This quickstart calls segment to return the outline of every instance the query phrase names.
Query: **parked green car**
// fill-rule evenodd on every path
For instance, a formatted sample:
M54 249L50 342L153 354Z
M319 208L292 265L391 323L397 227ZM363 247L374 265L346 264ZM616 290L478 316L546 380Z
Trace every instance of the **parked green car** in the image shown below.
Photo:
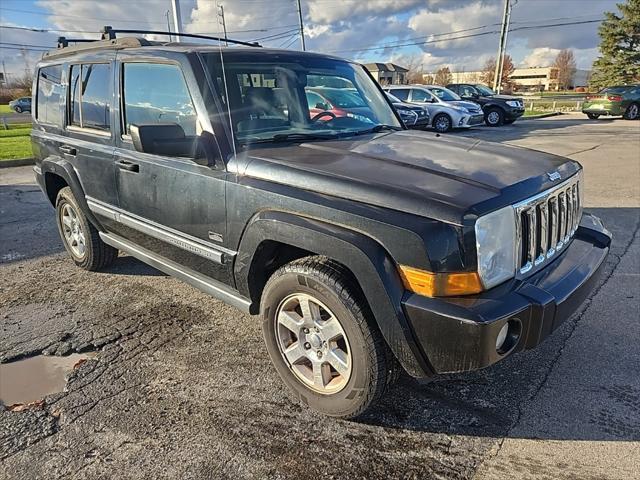
M588 95L583 105L582 110L590 119L596 119L603 115L622 116L626 119L633 120L640 118L640 83L634 85L618 86L608 87L593 95Z

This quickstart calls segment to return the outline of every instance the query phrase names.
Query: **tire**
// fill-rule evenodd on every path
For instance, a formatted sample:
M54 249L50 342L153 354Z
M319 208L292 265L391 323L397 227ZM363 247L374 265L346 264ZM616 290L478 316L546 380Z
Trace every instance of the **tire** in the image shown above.
M590 113L586 113L587 117L592 120L596 120L601 116L598 114Z
M16 113L22 113L23 110L22 109L20 106L16 106L14 109Z
M445 133L451 130L453 122L450 116L444 113L440 113L435 116L432 122L432 125L435 130L440 133Z
M351 419L361 416L370 409L398 377L400 368L377 328L365 300L346 269L339 264L325 257L313 256L294 261L280 268L269 279L262 294L261 311L263 332L268 352L278 373L296 400L328 416ZM311 305L304 310L315 313L313 321L309 315L301 315L304 304Z
M494 127L501 126L504 122L504 112L502 109L494 107L489 109L485 114L485 122L487 126Z
M640 118L640 104L636 103L631 103L627 108L624 113L623 117L628 120L635 120L639 118Z
M67 251L77 266L90 271L100 270L114 262L118 255L118 250L106 244L100 239L98 231L87 219L78 204L70 187L64 187L59 192L56 199L56 221L60 236Z

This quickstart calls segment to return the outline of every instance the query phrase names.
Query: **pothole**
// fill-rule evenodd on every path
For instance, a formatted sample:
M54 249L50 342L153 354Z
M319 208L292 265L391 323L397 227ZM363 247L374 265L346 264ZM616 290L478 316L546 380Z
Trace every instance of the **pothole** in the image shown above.
M37 405L45 396L60 392L65 388L68 374L75 368L88 359L95 357L96 353L83 353L64 356L56 356L40 355L0 365L0 401L10 410L20 410L31 404Z

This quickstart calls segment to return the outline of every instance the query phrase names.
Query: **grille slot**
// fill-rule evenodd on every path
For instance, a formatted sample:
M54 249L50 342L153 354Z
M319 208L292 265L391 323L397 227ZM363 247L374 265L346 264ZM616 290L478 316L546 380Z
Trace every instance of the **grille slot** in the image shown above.
M541 194L514 205L516 213L516 248L518 263L517 267L521 275L529 272L545 263L566 247L576 231L582 216L581 187L581 172L561 184Z

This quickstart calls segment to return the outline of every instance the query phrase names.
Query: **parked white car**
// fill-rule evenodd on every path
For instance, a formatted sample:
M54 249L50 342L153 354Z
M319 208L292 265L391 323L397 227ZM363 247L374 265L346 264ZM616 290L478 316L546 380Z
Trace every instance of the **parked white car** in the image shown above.
M463 101L459 98L453 102L447 101L440 97L449 98L445 95L439 96L430 88L437 88L441 91L445 90L454 96L458 96L444 87L432 85L388 85L383 87L384 90L391 93L403 101L424 106L428 109L431 120L431 126L437 131L441 133L447 132L454 128L469 128L470 126L482 124L484 121L484 117L481 107L476 103Z

